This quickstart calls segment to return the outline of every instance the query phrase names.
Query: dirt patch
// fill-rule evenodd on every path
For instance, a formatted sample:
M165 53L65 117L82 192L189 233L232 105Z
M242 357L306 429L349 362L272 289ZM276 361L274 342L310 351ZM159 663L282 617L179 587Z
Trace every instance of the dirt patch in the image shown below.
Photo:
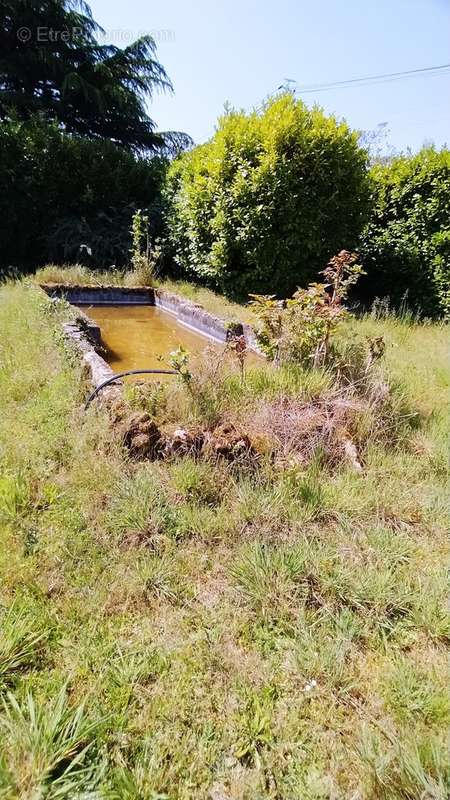
M228 422L219 425L205 435L205 443L203 449L206 455L225 458L228 461L234 461L256 456L256 452L253 447L250 438L246 432L232 423Z
M144 412L137 412L127 413L123 407L116 407L113 420L116 431L125 446L128 450L131 457L136 460L153 459L157 458L161 452L164 444L160 430L148 413Z
M173 457L187 455L195 456L199 454L204 446L205 438L205 434L203 430L199 428L179 427L170 432L166 432L163 451L163 455L167 457Z

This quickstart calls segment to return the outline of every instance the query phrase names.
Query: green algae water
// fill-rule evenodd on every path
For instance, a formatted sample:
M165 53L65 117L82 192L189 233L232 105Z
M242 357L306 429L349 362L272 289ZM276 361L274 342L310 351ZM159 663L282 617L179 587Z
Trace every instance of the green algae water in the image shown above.
M82 305L82 310L100 326L102 341L106 349L104 358L115 372L137 369L166 369L169 353L181 346L193 354L197 354L212 346L218 351L223 350L223 345L180 324L174 316L156 307L148 305L110 305L88 306ZM146 376L140 376L142 380Z

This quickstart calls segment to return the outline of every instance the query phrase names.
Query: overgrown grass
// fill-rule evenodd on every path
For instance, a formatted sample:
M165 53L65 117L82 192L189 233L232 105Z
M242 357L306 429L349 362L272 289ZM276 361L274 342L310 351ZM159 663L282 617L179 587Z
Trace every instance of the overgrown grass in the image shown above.
M398 400L389 414L409 414L397 440L366 425L363 472L344 464L330 465L318 454L309 465L260 461L256 469L188 457L152 463L132 464L116 440L104 412L94 404L87 415L81 409L86 392L77 358L60 334L65 304L51 304L29 285L9 284L0 289L0 595L1 617L0 666L0 796L8 798L214 798L218 800L358 798L365 800L445 799L450 790L447 730L450 720L446 659L450 637L447 597L449 336L444 326L370 317L349 324L348 335L386 336L386 374ZM250 369L243 384L231 368L212 387L203 368L200 405L174 384L148 396L149 407L162 427L230 417L237 420L282 396L305 402L334 390L330 374L264 366Z
M200 304L211 313L231 321L253 322L255 318L250 308L240 304L232 302L210 290L186 281L166 279L156 281L144 271L138 273L128 270L120 270L94 271L81 265L58 265L50 264L38 270L34 276L37 283L55 283L70 286L79 284L93 286L112 285L123 286L155 285L165 290L179 294L196 303Z
M36 271L35 276L36 283L55 283L69 286L76 285L100 286L105 285L115 285L119 286L124 285L125 274L125 270L113 269L103 271L99 270L92 270L82 265L67 265L49 264Z
M222 296L217 294L211 290L186 281L166 279L157 283L162 288L181 295L192 301L201 305L207 310L215 315L230 321L239 321L251 323L255 321L254 315L250 308L240 303L233 302Z

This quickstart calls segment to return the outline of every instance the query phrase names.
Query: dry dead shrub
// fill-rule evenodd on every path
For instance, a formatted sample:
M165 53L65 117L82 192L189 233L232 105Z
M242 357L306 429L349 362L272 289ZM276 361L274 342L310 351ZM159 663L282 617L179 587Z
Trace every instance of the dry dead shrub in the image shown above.
M293 462L308 465L317 453L321 454L329 464L334 465L345 460L352 462L356 468L360 468L359 458L352 434L355 420L363 408L363 401L347 393L342 393L306 402L300 402L294 398L284 396L260 404L245 421L243 425L248 432L252 441L265 440L267 448L279 463Z

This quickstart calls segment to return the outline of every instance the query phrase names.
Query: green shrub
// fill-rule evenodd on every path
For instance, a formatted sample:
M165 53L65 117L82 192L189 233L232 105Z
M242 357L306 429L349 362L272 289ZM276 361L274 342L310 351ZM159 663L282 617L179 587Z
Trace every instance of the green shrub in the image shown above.
M82 261L93 268L128 265L131 241L130 230L133 213L140 206L149 218L150 234L157 235L161 221L160 189L165 167L164 159L141 159L108 141L90 140L64 133L54 124L33 120L29 122L3 122L0 127L0 185L8 189L0 195L0 275L11 266L19 270L32 269L49 261L74 263Z
M278 364L290 361L318 366L326 364L332 348L332 341L339 325L348 313L342 301L347 297L349 288L357 282L361 273L361 267L355 263L357 255L344 250L331 259L325 269L321 271L326 283L312 283L305 289L298 289L291 298L281 301L275 300L273 296L261 295L250 295L253 299L250 304L258 320L255 330L258 343L265 353Z
M250 292L269 292L287 296L300 285L305 285L334 252L354 246L365 221L369 194L369 183L366 167L366 152L358 146L358 137L346 124L326 115L318 108L310 110L289 93L267 102L260 111L249 113L228 111L219 120L217 131L211 141L181 156L169 169L166 193L168 204L167 224L176 262L181 271L229 294L244 297Z
M414 156L402 156L385 165L376 165L372 171L374 186L374 207L371 218L363 234L360 250L360 259L367 274L360 287L365 299L370 301L377 297L389 297L394 308L404 302L413 309L428 315L441 315L450 313L450 150L425 148Z

